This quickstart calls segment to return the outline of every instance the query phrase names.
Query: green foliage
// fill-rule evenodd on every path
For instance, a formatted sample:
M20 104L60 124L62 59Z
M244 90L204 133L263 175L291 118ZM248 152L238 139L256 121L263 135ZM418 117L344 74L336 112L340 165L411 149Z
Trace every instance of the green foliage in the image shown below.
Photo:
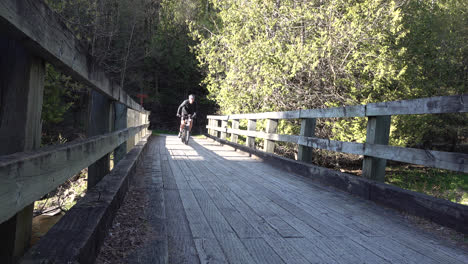
M211 18L212 24L190 23L191 35L200 42L195 48L200 65L206 73L204 81L213 99L220 105L222 114L271 111L328 107L463 93L467 92L468 28L468 5L466 1L457 0L435 1L403 1L366 0L360 1L341 0L325 1L222 0L211 0L215 11ZM392 144L411 145L429 137L440 138L447 135L439 126L446 117L434 116L428 117L393 117L391 139ZM364 118L330 120L324 124L329 137L339 140L365 142L366 122ZM456 117L453 122L443 123L451 131L460 131L460 127L468 125L467 117ZM429 128L420 130L420 125ZM456 138L460 134L450 133Z
M42 115L43 125L55 124L63 121L63 117L66 112L73 104L75 97L72 91L81 89L82 85L72 81L70 77L58 72L54 67L47 63L46 70L46 74L44 88L44 96L42 110Z
M386 182L403 188L431 195L440 198L463 204L468 205L468 174L456 173L437 169L427 168L429 169L421 168L408 168L397 167L393 168L389 168L387 172Z

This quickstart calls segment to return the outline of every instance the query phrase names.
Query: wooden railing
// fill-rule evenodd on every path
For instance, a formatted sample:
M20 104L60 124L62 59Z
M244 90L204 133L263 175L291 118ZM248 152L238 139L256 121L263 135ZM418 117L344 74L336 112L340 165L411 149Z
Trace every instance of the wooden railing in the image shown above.
M231 134L231 141L237 143L238 135L246 136L246 146L255 148L255 138L264 138L264 151L274 153L275 141L286 142L298 144L298 160L310 162L313 148L364 156L362 168L364 177L384 182L386 160L390 160L461 172L468 173L468 154L391 146L387 145L389 140L391 115L400 115L433 114L456 113L468 113L468 94L463 95L438 97L377 103L322 109L314 109L279 112L256 113L246 114L237 114L225 116L208 115L208 134L226 140L227 134ZM361 143L338 141L314 137L316 118L342 118L344 117L367 117L367 132L366 143ZM302 119L300 135L294 135L276 134L279 119ZM267 119L266 131L256 131L256 122L260 119ZM239 122L242 118L248 120L247 130L239 130ZM228 120L232 120L232 126L228 127Z
M118 162L147 132L149 112L136 102L115 82L111 80L90 54L87 47L73 34L53 11L42 0L0 0L0 29L2 33L0 37L0 92L0 231L2 235L0 243L0 263L14 263L29 245L33 202L56 188L81 170L88 167L88 188L92 187L109 172L110 153L114 151L114 163ZM79 82L91 88L87 113L87 139L47 148L40 148L41 120L45 72L45 61L50 63Z

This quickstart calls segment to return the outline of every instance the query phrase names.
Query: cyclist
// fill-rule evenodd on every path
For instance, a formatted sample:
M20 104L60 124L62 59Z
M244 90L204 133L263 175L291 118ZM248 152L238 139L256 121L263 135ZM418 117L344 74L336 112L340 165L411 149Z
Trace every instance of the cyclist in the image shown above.
M181 117L181 123L178 137L180 138L182 134L183 127L185 126L185 120L187 120L190 115L193 120L196 116L197 105L195 101L195 96L191 93L188 100L184 100L180 106L178 107L177 114L178 117ZM191 131L193 123L194 122L190 122L190 131Z

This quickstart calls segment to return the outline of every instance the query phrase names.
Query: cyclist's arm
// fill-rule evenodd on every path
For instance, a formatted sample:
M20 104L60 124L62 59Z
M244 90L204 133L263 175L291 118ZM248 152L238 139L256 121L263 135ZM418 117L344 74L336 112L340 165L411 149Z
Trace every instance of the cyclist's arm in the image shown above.
M197 108L197 104L195 101L194 110L194 111L192 115L192 118L195 118L196 116Z
M185 99L180 106L179 106L177 111L177 115L180 115L181 114L181 110L182 108L186 103Z

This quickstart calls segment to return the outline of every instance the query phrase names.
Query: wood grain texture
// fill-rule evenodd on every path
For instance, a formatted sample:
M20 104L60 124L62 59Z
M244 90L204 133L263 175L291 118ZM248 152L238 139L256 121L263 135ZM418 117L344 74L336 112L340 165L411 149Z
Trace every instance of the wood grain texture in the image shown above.
M0 41L0 48L2 55L0 63L0 156L30 150L34 150L40 147L42 131L42 123L41 116L43 100L44 83L46 68L43 60L28 53L19 41L8 40L1 36ZM5 221L0 221L0 233L2 237L0 241L0 263L15 263L30 245L34 203L28 205L16 214Z
M105 177L69 210L65 216L61 218L59 222L55 224L39 242L32 247L22 259L21 263L94 263L100 248L108 229L111 225L114 217L124 198L130 184L130 178L135 174L137 166L141 165L141 161L148 145L146 140L142 140L133 150L128 153L120 163L116 165L115 169Z
M250 113L242 114L224 115L226 116L207 115L208 119L224 120L237 119L288 119L311 118L331 118L354 117L376 116L393 115L431 114L454 113L464 113L468 112L468 94L463 94L459 95L435 97L395 101L349 106L331 108L299 110L280 112Z
M33 202L49 192L83 169L113 150L133 135L148 126L143 124L142 126L129 128L103 135L64 144L41 149L35 152L23 152L0 157L0 222L3 222L25 206Z
M314 148L359 155L364 155L372 157L432 167L467 173L468 171L468 166L466 162L468 159L468 154L451 152L438 151L399 147L375 144L338 141L313 137L308 137L293 135L270 134L260 131L251 131L235 129L227 129L227 133L233 133L250 137L255 137L277 141L288 142ZM213 130L218 128L211 127Z
M463 205L406 190L390 185L376 182L352 175L288 159L258 150L253 150L244 146L214 138L226 146L232 146L235 150L244 152L248 155L261 160L269 165L286 172L300 175L311 179L317 183L330 186L350 193L362 198L377 202L389 207L404 211L433 221L442 225L454 228L462 232L467 232L466 226L466 221L468 214L468 207Z

